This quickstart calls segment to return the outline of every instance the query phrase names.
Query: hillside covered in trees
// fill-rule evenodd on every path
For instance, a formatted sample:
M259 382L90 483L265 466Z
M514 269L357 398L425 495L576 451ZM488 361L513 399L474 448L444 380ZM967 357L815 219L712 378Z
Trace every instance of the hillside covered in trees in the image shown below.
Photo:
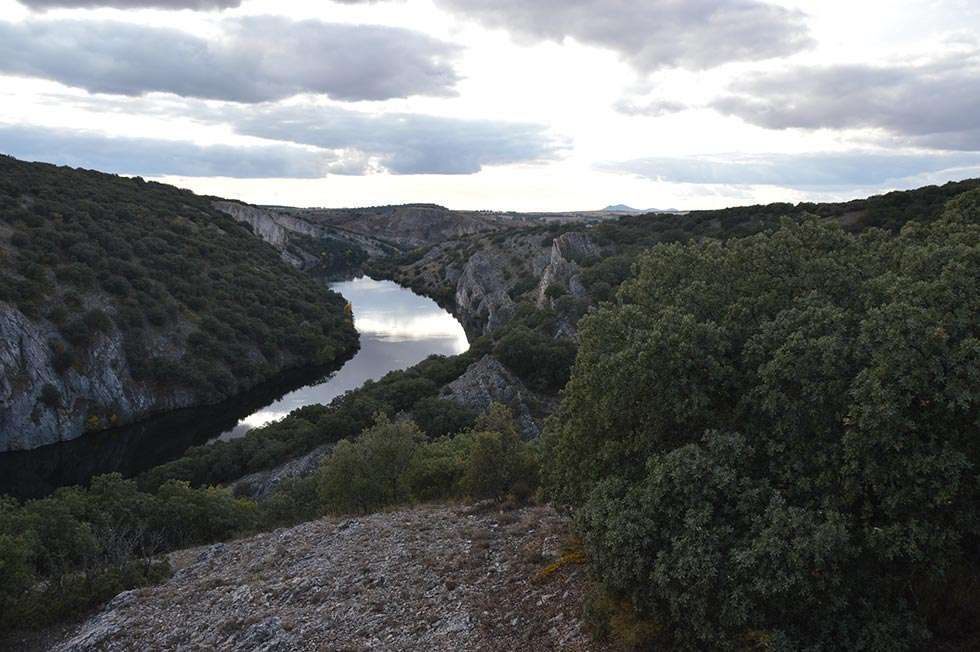
M163 184L0 157L0 407L0 450L30 448L129 422L162 410L216 402L270 378L290 366L334 363L356 348L356 336L342 298L283 262L276 251L228 216L211 208L208 200Z
M965 182L843 204L750 207L692 214L631 216L589 225L527 225L451 240L395 259L373 259L372 270L423 290L471 321L471 349L458 357L434 357L349 393L326 406L307 406L240 439L196 448L131 480L109 475L32 502L0 501L0 629L61 622L126 589L165 581L160 596L181 585L181 575L169 580L164 552L336 515L351 515L341 526L356 532L358 517L410 504L460 500L502 514L528 501L551 502L574 515L574 533L542 564L534 582L569 568L584 569L590 579L581 618L602 650L965 650L980 644L976 599L980 542L980 393L980 188ZM445 399L444 387L492 358L514 375L551 416L540 439L523 439L512 411L496 403L480 414ZM256 496L241 476L290 464L319 450L322 456L305 471ZM125 622L150 628L137 594L130 594ZM277 586L275 571L267 571L266 585ZM102 631L95 618L82 631Z

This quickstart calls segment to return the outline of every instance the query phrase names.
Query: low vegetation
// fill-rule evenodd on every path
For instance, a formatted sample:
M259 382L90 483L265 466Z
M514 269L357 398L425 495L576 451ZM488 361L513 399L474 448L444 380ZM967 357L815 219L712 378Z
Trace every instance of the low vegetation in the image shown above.
M315 518L324 514L362 514L400 504L438 499L526 499L536 488L538 458L535 446L521 441L509 410L496 404L467 430L450 436L431 437L410 420L393 421L382 412L374 417L374 423L356 440L342 439L314 475L288 482L269 498L259 501L234 497L230 491L218 488L193 488L186 482L170 480L152 491L141 491L137 484L116 474L96 477L88 488L62 488L50 497L20 504L10 499L0 500L0 631L42 626L84 613L120 591L157 582L169 575L169 566L159 555L178 548L218 541Z
M159 555L179 547L217 541L331 514L361 514L434 499L520 501L538 493L574 510L581 545L559 563L587 563L595 585L585 607L587 621L610 648L679 650L970 649L979 645L980 529L980 322L980 191L974 181L840 204L773 205L673 215L631 216L593 226L546 225L522 230L545 248L559 232L585 228L604 255L579 262L587 298L549 289L546 309L531 305L529 275L508 269L516 316L456 358L435 357L366 385L326 406L307 406L238 440L199 447L130 481L113 475L27 503L0 500L0 627L37 626L84 611L121 590L158 581L169 572ZM205 361L214 385L247 346L246 314L223 313L224 304L242 301L227 285L232 277L300 321L275 324L295 336L266 343L266 363L287 353L316 357L345 347L343 324L307 305L306 282L294 274L268 279L214 242L226 237L238 247L252 247L253 237L191 196L136 180L96 181L80 172L75 184L44 196L27 180L0 185L0 254L13 262L0 284L0 296L33 317L64 325L52 346L65 369L77 364L76 352L96 333L119 328L127 337L175 327L170 317L152 316L146 294L188 323L188 350ZM439 390L489 352L532 389L562 401L541 442L522 442L509 411L497 404L481 416L439 397ZM325 444L335 444L313 476L284 481L269 498L254 501L217 487L253 472L271 468ZM450 245L447 265L463 264L479 247L508 244L514 230ZM111 264L75 257L75 237L111 257L117 241L104 241L92 224L125 241ZM166 280L158 270L183 258L195 259L187 277L208 288L191 293L181 278ZM131 220L168 232L142 250ZM90 197L98 190L127 208L104 216ZM401 260L375 264L397 278L400 263L426 255L419 249ZM579 342L555 338L559 323L578 325ZM157 379L203 388L207 383L192 375ZM451 303L450 290L414 285ZM340 250L323 254L327 265L343 264ZM74 264L47 275L33 265ZM127 306L141 314L126 331ZM44 391L41 401L58 403L57 392Z
M437 398L439 389L459 376L485 352L489 343L482 341L473 344L465 354L452 357L433 356L409 369L389 373L379 381L370 382L327 405L311 405L296 410L281 420L250 431L242 438L190 448L180 458L153 468L137 478L142 489L153 490L170 480L189 481L193 487L227 483L251 473L270 468L306 453L321 445L353 438L372 423L377 413L407 412L417 416L419 423L431 433L441 435L457 432L471 424L475 416L464 408Z

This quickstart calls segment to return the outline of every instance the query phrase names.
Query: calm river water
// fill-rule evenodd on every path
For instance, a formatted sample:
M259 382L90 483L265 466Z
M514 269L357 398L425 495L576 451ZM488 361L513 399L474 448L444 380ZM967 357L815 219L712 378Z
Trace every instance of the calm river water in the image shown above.
M410 367L433 354L454 355L467 351L468 344L462 325L436 303L394 283L363 277L330 285L352 303L355 325L360 335L360 350L341 369L329 374L313 369L297 370L220 405L177 411L123 428L89 435L72 441L32 450L0 454L0 492L23 497L43 496L60 486L84 483L94 475L118 471L129 476L181 455L189 446L243 436L248 430L271 422L304 405L326 403L369 380L378 379L389 372Z

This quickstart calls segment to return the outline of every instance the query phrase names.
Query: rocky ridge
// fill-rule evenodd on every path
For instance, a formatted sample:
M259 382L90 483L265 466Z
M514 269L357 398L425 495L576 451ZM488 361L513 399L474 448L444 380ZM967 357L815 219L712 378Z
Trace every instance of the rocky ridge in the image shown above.
M281 209L284 213L313 224L343 229L347 232L383 239L403 250L407 250L442 242L454 238L492 232L509 227L513 220L474 211L457 211L433 204L407 204L401 205L343 209L301 208Z
M269 497L282 482L291 479L307 477L317 471L322 460L333 450L334 444L321 445L305 455L288 461L274 468L250 474L239 479L228 486L236 496L246 496L259 500Z
M556 563L568 538L568 521L544 505L502 513L487 506L425 505L410 509L355 518L328 518L234 542L174 553L170 558L177 570L171 579L159 586L122 593L55 648L58 652L116 651L141 649L286 651L297 650L594 650L580 618L585 572L575 563Z
M554 237L532 230L515 230L507 233L442 243L432 247L417 259L403 265L392 272L393 279L427 295L447 299L453 312L472 336L492 333L508 322L515 313L520 301L527 300L540 307L556 307L547 293L552 286L577 299L587 300L587 293L581 279L581 263L602 256L604 251L581 231L569 231ZM563 327L556 335L563 337L575 337L569 319L562 319Z

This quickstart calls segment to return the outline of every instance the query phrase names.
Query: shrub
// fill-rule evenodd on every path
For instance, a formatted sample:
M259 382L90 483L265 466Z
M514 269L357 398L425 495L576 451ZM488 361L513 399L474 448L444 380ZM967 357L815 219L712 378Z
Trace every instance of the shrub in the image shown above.
M61 404L61 395L57 387L49 383L43 385L40 396L40 399L42 403L50 408L58 408Z
M563 340L554 340L537 331L533 331L522 325L510 327L502 335L495 346L494 355L506 366L524 381L533 389L549 393L557 393L567 382L574 359L576 349L574 343Z
M510 409L498 403L493 403L485 414L478 417L471 434L460 484L463 495L475 499L503 499L519 481L527 485L536 486L535 461L527 446L521 440ZM529 493L525 488L520 493Z
M548 427L545 458L549 493L579 508L578 522L597 575L612 598L629 600L640 619L663 624L679 649L737 649L753 640L767 649L914 649L930 635L914 591L947 584L955 571L976 564L980 541L980 451L975 434L980 412L980 321L980 229L977 212L962 209L972 198L965 194L950 207L948 218L928 226L908 224L896 238L874 230L856 237L827 224L787 225L775 233L722 243L660 246L639 258L637 277L623 284L616 305L607 305L581 321L579 355L558 415Z
M391 422L385 414L379 414L373 426L364 431L356 441L344 440L340 441L329 456L325 458L318 473L318 488L321 501L327 510L334 513L367 513L405 500L407 495L400 478L408 467L416 447L425 437L412 421Z
M476 417L473 411L452 401L432 397L428 397L415 402L411 409L413 419L427 436L431 438L436 438L461 432L472 426Z

